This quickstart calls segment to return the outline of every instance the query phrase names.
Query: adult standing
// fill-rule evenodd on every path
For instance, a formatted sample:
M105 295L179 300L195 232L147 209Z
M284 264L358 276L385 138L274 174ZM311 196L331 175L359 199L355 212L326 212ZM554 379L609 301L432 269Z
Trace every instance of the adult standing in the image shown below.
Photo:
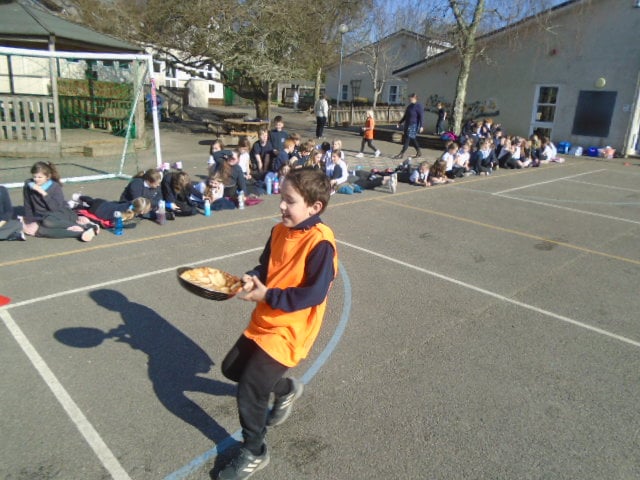
M296 112L298 110L299 98L299 91L296 87L293 92L293 108Z
M404 125L403 145L401 152L393 158L396 159L402 159L404 154L408 149L410 142L416 150L416 157L421 157L421 151L416 137L418 133L422 133L423 129L423 106L417 101L418 99L417 94L413 93L408 97L410 102L407 106L403 116L398 123L397 126Z
M323 134L324 128L327 122L329 111L329 106L325 95L321 94L317 101L315 102L314 107L314 111L316 118L317 123L316 126L316 136L318 139L323 138Z

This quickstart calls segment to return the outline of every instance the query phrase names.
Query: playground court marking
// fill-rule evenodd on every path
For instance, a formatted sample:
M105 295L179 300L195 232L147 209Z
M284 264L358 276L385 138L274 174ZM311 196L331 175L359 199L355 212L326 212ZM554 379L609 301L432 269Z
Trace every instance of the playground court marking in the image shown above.
M8 309L102 287L176 270L172 267L121 279L89 286L18 303L0 308L0 316L9 330L54 394L103 465L116 480L131 480L108 447L40 356L10 315ZM500 301L555 319L559 321L635 347L640 347L640 342L565 316L505 296L456 279L400 260L348 242L337 240L339 244L422 273L493 298ZM351 304L351 291L348 279L345 274L345 303L340 323L325 351L305 374L303 379L306 383L326 361L339 341L348 321ZM240 439L238 430L233 435L167 477L166 480L181 480L203 466L206 462L221 452L223 448L228 448ZM202 263L231 257L261 250L263 246L197 262Z

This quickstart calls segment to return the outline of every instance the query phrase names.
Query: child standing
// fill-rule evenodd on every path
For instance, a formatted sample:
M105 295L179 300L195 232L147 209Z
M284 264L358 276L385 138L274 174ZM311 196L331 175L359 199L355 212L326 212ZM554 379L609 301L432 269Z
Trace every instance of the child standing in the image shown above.
M325 210L330 197L329 179L320 171L307 169L291 170L283 183L280 206L282 221L274 227L257 267L243 276L245 295L241 298L257 303L248 326L222 362L222 373L232 381L238 382L237 401L243 438L242 446L233 460L220 473L218 478L224 480L245 479L268 464L270 459L265 439L267 427L282 424L289 416L294 402L303 393L303 384L297 379L284 377L285 373L306 357L318 334L324 316L328 292L337 272L338 262L334 235L331 229L323 224L319 216ZM268 406L271 393L275 394L275 403L270 411Z
M446 111L443 104L440 102L436 105L437 111L437 118L436 131L436 135L441 135L445 133L446 125L445 121L446 119Z
M289 138L289 134L284 130L284 121L282 116L279 115L273 118L273 124L274 128L270 132L269 136L273 149L273 155L277 156L284 147L284 143L287 138Z
M367 110L366 114L366 118L365 125L362 129L363 133L363 137L361 143L361 147L359 153L355 156L362 159L363 155L365 144L369 146L374 152L375 157L379 157L381 152L373 145L374 132L375 126L375 121L374 114L373 110Z

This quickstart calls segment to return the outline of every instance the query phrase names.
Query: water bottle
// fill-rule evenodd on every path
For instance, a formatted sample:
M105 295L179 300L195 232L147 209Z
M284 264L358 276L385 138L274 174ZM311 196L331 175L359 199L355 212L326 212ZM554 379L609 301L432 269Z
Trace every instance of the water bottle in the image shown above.
M204 206L204 215L208 217L211 216L211 203L209 199L205 199Z
M239 191L238 194L238 208L241 210L245 208L245 196L243 191Z
M278 194L280 193L279 186L279 181L277 177L276 177L273 182L273 192L274 194Z
M269 175L267 175L266 180L266 190L268 195L271 195L272 193L273 184L273 180L271 176Z
M114 214L114 234L118 236L124 235L123 234L123 229L124 229L122 216L122 212L120 211L115 211Z
M158 203L158 207L156 211L156 222L160 225L164 225L166 222L166 218L165 201L161 199Z

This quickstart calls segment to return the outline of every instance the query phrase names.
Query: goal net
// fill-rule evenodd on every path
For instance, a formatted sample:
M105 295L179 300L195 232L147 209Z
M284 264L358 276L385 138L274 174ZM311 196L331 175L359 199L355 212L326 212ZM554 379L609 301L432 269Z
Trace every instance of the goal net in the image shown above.
M81 182L121 177L128 178L141 171L161 164L160 141L151 55L50 51L0 47L0 183L8 187L22 186L35 162L47 161L55 164L64 182Z

